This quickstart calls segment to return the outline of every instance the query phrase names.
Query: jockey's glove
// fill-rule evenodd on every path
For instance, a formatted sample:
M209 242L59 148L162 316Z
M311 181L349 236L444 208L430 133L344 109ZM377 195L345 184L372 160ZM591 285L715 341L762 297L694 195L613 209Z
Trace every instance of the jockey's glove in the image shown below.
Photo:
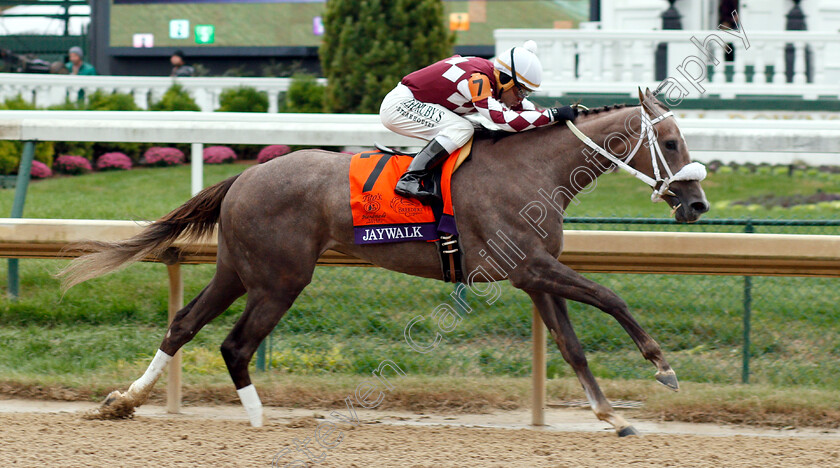
M555 107L550 109L550 113L552 118L552 121L557 122L570 121L574 121L578 114L578 110L576 107L568 106L564 106L562 107Z

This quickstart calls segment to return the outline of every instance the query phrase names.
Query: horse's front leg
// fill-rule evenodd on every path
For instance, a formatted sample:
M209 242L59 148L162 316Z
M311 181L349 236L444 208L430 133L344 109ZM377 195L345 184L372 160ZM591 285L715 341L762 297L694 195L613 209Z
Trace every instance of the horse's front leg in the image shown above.
M644 357L657 367L656 380L675 392L680 388L675 373L665 359L660 347L637 322L631 314L627 305L618 295L609 289L584 277L559 261L547 253L530 257L510 274L510 282L516 287L530 293L534 292L547 294L595 306L615 318L631 337Z
M567 363L573 368L583 388L592 409L600 420L610 423L615 429L619 436L639 435L636 429L622 417L616 413L602 392L589 367L581 344L568 317L565 299L544 293L529 293L543 320Z

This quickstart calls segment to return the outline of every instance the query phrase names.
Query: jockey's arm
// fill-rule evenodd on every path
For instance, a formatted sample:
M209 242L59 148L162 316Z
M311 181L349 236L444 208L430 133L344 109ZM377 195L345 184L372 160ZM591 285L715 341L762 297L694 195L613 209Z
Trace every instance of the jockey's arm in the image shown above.
M530 101L527 98L522 100L520 104L511 108L511 110L517 111L534 110L541 111L546 110Z
M494 97L490 78L483 74L475 73L467 81L466 86L459 84L458 88L465 98L470 99L477 112L497 125L504 131L513 132L518 132L550 124L554 121L550 110L537 110L531 102L523 101L524 106L528 106L532 109L525 107L521 110L510 109Z

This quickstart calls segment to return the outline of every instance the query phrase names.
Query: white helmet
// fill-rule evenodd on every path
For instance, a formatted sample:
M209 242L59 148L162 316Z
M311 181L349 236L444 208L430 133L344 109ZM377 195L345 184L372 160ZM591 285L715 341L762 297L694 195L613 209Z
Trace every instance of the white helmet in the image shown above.
M505 51L495 58L494 63L494 67L497 72L497 80L499 73L504 73L513 79L508 82L501 85L502 91L509 89L515 85L517 85L530 91L534 91L539 88L542 78L542 66L536 54L537 49L537 45L534 41L530 40L525 42L524 47L514 47Z

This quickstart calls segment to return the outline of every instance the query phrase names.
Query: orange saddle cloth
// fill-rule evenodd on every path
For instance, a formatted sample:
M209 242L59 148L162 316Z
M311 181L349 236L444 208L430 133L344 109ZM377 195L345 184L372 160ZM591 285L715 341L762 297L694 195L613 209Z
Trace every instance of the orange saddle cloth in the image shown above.
M443 200L442 206L427 206L414 199L402 197L394 193L394 188L398 180L411 163L412 157L373 151L362 152L352 156L349 174L351 205L353 220L355 244L364 244L413 241L437 241L441 233L457 235L451 195L451 179L461 149L451 155L440 167L440 181Z

